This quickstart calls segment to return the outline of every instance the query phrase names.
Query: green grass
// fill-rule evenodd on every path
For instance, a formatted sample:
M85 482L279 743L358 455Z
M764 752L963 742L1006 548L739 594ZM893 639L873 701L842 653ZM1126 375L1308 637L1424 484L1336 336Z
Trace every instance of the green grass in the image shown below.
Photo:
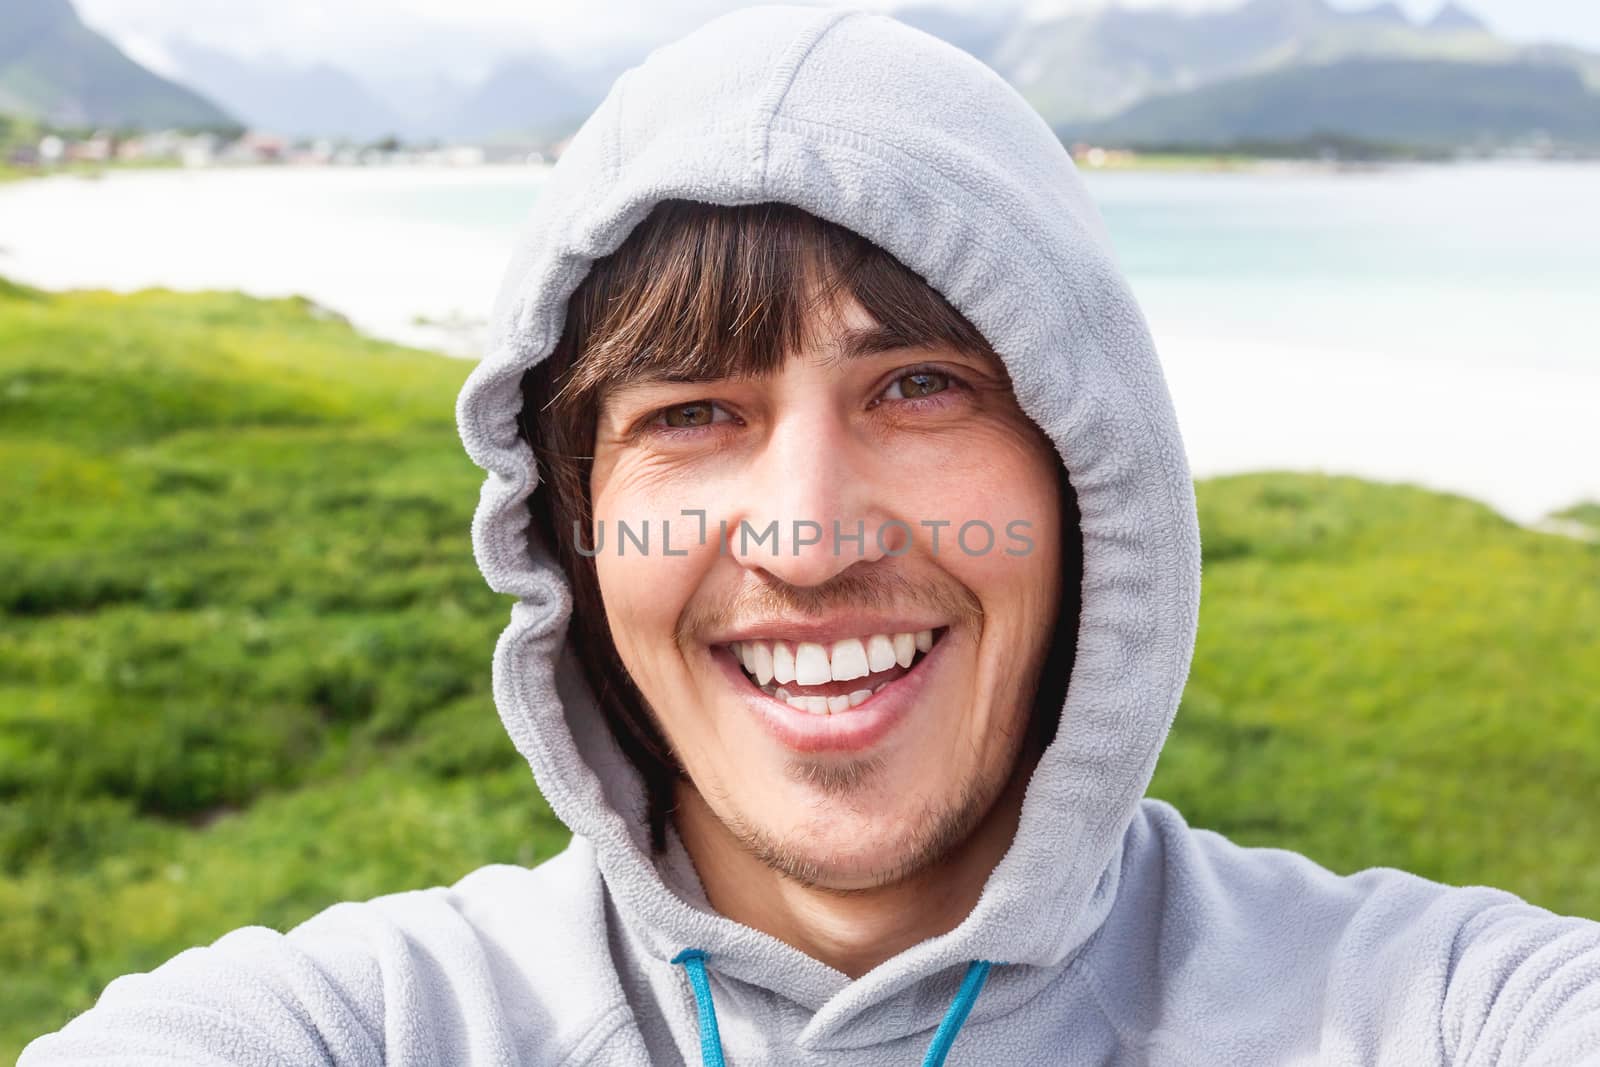
M1262 168L1266 162L1262 157L1240 153L1210 152L1143 151L1127 152L1111 151L1099 167L1093 166L1085 159L1076 159L1076 164L1080 170L1089 171L1101 170L1164 171L1197 171L1248 170Z
M114 171L155 170L173 170L183 167L181 161L170 159L154 159L150 160L122 160L101 162L79 161L42 166L20 166L0 161L0 182L14 181L58 175L75 175L87 180L99 179Z
M1585 501L1555 513L1555 518L1571 521L1590 528L1600 534L1600 501Z
M1600 919L1600 821L1594 798L1600 795L1600 544L1524 530L1474 501L1401 486L1298 474L1261 474L1210 480L1199 487L1204 566L1202 617L1191 681L1150 791L1182 809L1193 825L1215 828L1242 843L1292 847L1339 871L1394 865L1450 883L1499 885L1553 910Z
M309 303L218 294L46 294L0 281L0 837L0 1058L90 1005L106 982L248 923L287 928L335 901L449 882L485 862L538 863L566 841L500 726L489 693L490 654L510 602L487 591L473 563L467 530L481 478L456 441L452 406L468 365L366 339ZM1600 793L1600 545L1518 529L1472 501L1350 479L1269 473L1200 484L1206 563L1202 623L1191 684L1152 788L1192 819L1244 842L1300 849L1339 871L1384 863L1450 881L1498 884L1554 909L1600 918L1600 868L1591 798Z
M90 1004L106 982L250 922L286 928L334 901L450 881L488 861L536 863L566 842L498 721L489 693L489 656L510 604L486 588L473 563L467 525L481 479L456 440L452 406L468 365L364 339L303 300L258 301L230 294L47 294L0 282L0 654L0 975L0 1059Z

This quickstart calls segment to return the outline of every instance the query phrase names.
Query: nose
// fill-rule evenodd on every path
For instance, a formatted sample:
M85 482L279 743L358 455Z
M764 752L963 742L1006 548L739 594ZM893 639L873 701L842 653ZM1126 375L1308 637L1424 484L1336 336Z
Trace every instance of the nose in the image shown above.
M752 458L735 495L737 519L729 522L727 551L746 568L797 586L818 586L853 565L904 552L909 540L910 526L885 520L871 444L850 429L843 414L820 403L776 418L762 447Z

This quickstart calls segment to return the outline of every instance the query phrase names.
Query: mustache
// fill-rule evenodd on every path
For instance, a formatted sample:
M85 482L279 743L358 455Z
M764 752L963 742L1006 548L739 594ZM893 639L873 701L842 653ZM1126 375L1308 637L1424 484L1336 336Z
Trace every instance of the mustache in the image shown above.
M682 613L674 630L674 640L681 645L700 642L700 635L729 629L740 620L778 617L819 617L856 610L888 613L929 614L948 619L953 626L980 627L984 615L980 602L970 590L960 584L921 580L897 567L856 565L815 586L796 586L774 578L743 590L729 602L692 604Z

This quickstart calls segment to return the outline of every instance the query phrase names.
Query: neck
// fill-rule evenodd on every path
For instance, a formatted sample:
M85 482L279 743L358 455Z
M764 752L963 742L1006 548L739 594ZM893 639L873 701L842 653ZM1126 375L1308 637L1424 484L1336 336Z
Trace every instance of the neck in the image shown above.
M973 909L989 876L1011 844L1017 829L1025 787L1035 761L1023 756L1002 792L973 833L937 863L894 883L871 888L839 890L802 884L771 868L745 849L687 781L680 783L675 823L711 904L719 914L769 934L854 979L911 946L954 929Z

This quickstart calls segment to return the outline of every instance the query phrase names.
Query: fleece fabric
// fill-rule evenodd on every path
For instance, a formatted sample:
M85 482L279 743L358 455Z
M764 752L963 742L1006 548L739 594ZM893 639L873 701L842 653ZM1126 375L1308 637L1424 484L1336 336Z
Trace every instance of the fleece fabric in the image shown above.
M333 906L285 934L249 926L108 986L93 1009L27 1048L21 1067L67 1064L406 1065L775 1064L1348 1065L1600 1065L1600 923L1555 915L1494 888L1446 886L1389 868L1340 876L1291 851L1238 847L1144 794L1186 683L1198 617L1201 554L1193 486L1174 411L1151 338L1069 154L1038 114L999 76L970 55L884 15L846 8L761 6L718 17L627 71L569 144L542 190L498 298L489 350L458 398L459 429L469 453L487 473L472 531L477 560L491 587L516 598L493 660L494 695L505 725L573 842L560 856L531 869L492 864L451 885ZM1021 406L1054 441L1079 499L1083 553L1081 626L1060 728L1028 784L1018 833L965 922L853 979L765 934L714 913L675 834L663 862L650 859L640 782L607 734L566 643L573 598L548 548L526 538L536 467L516 431L522 373L556 346L568 298L589 269L666 197L724 204L783 201L858 231L926 279L979 328L1008 365Z

